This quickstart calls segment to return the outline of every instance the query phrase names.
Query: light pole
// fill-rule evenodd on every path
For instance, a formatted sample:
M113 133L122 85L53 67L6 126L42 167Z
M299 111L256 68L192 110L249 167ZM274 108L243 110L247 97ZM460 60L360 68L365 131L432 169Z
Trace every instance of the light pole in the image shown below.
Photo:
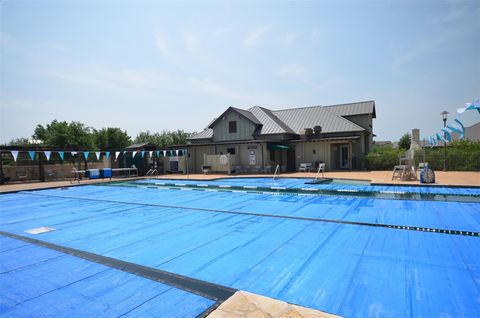
M446 140L446 134L444 131L444 167L443 171L446 171L446 164L447 158L446 160L447 152L447 144L445 140ZM446 111L444 111L441 113L444 125L444 129L446 127L447 115L450 113Z

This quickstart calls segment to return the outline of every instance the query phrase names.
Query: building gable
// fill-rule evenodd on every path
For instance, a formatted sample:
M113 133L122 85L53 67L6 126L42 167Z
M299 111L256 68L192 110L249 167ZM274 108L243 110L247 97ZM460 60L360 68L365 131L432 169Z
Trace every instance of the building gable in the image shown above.
M209 126L213 131L213 142L228 141L250 140L255 138L253 136L260 122L252 115L247 118L246 114L238 111L236 108L231 107Z

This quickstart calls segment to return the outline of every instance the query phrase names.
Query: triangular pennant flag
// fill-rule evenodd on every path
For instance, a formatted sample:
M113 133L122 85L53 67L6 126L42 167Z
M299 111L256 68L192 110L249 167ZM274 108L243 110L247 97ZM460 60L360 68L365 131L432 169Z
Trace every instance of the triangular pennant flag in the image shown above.
M28 151L29 157L30 155L31 160L34 160L35 156L35 151Z
M100 160L101 152L95 152L95 153L97 160Z
M167 151L165 150L163 150L163 156L166 157L166 155Z
M127 150L123 151L123 155L124 155L128 152L126 151Z
M143 158L145 154L145 151L141 151L141 157Z
M59 151L58 154L63 162L64 159L64 152L63 151Z
M447 128L445 128L440 129L444 132L445 138L448 142L451 142L452 141L452 137L450 131L449 132Z
M110 152L108 151L104 153L106 154L105 155L107 159L109 158L110 154Z
M87 151L83 153L84 155L85 160L88 160L89 152Z
M117 160L119 155L121 152L120 151L116 151L115 154L115 160Z
M159 157L160 157L160 152L158 149L156 152L156 156Z
M51 152L52 151L44 151L45 156L46 156L48 162L50 160Z
M19 151L11 151L11 153L13 157L15 162L16 162L18 157Z
M175 150L176 156L180 155L179 154L179 150Z
M149 157L152 158L153 156L153 151L149 151Z
M76 151L72 151L71 153L72 157L76 155L78 152Z
M132 154L132 158L134 158L138 151L133 151Z

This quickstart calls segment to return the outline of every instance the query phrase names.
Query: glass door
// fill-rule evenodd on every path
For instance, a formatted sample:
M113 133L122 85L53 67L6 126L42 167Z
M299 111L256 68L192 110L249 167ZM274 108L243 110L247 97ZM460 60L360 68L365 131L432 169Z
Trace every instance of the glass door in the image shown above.
M340 168L342 169L346 169L350 168L349 163L350 163L349 156L349 145L340 145Z

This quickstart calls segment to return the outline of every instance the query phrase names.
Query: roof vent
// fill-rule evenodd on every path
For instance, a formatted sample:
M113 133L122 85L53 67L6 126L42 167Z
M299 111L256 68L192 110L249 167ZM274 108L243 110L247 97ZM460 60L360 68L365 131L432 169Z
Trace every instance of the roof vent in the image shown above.
M314 126L313 130L315 135L320 135L321 131L322 131L322 127L319 125L315 125L317 126Z

